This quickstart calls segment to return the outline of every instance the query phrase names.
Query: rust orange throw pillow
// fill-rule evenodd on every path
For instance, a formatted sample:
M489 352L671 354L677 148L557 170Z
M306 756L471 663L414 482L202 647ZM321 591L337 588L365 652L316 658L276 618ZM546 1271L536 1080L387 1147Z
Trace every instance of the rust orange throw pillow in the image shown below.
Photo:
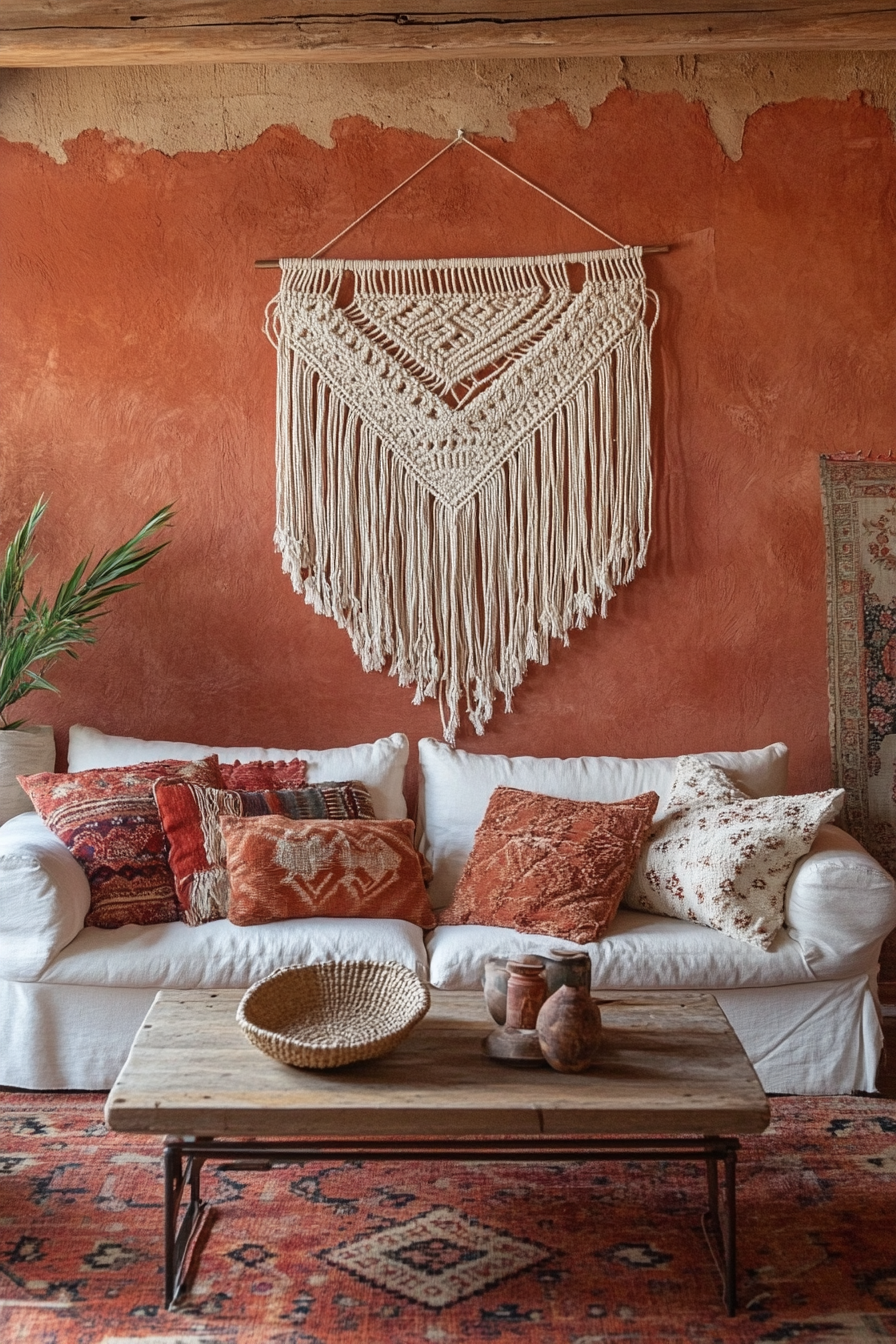
M289 760L237 762L230 764L220 762L220 768L225 788L252 791L292 789L303 787L306 783L307 763L298 757Z
M470 924L503 927L585 943L599 940L616 914L658 804L658 796L652 792L619 803L581 802L555 798L500 786L494 790L450 906L439 914L440 925Z
M435 919L423 883L421 859L414 846L413 821L337 820L298 821L283 816L237 817L222 815L220 821L227 852L227 870L230 881L229 919L237 925L253 925L282 920L317 916L402 919L427 929L434 927Z
M177 921L178 913L173 876L168 864L165 837L153 790L155 780L162 778L220 788L223 783L216 756L193 762L167 760L71 773L45 773L19 779L47 826L59 836L85 870L91 888L91 905L84 924L104 928L115 928L128 924L145 925Z
M329 782L294 789L230 790L209 789L176 780L160 779L155 784L155 797L169 849L168 857L183 921L191 926L227 917L230 887L225 861L225 847L219 819L224 813L239 816L284 815L293 819L353 818L375 818L369 791L359 781Z

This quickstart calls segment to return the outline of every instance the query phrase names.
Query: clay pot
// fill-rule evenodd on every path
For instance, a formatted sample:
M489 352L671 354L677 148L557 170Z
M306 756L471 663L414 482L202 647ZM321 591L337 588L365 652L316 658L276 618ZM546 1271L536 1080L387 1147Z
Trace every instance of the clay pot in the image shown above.
M552 995L563 985L569 985L574 988L591 989L592 966L589 954L585 951L576 951L565 949L552 949L544 961L548 998Z
M536 1022L547 993L544 969L541 959L535 955L507 961L504 971L506 977L506 1024L490 1033L483 1043L485 1053L510 1064L543 1066L544 1062ZM491 970L491 986L500 985L500 970ZM497 989L493 997L500 999Z
M506 1015L506 1027L515 1030L535 1030L539 1012L547 996L547 990L544 966L539 958L526 957L507 961L508 973Z
M601 1022L599 1010L591 999L589 990L564 984L543 1005L537 1017L537 1031L543 1056L552 1068L561 1072L577 1073L587 1069L593 1061L600 1044L601 1034Z
M506 1019L506 1008L508 975L506 958L490 957L486 960L483 976L483 987L486 1006L490 1015L499 1026L504 1026Z
M503 957L492 956L487 958L483 974L483 986L486 1006L490 1015L498 1025L502 1026L506 1023L507 1005L507 986L509 977L508 960L514 960ZM545 959L538 956L528 955L515 959L526 965L543 966ZM553 991L547 987L545 997Z

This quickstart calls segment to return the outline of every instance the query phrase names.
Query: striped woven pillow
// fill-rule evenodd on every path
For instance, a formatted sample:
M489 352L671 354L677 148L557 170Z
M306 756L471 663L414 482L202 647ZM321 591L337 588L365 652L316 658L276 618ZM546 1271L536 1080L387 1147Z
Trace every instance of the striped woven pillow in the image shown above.
M368 790L357 781L325 782L300 788L256 791L218 789L160 778L155 784L155 797L168 846L168 859L173 875L180 918L191 926L227 917L230 890L226 866L226 851L219 821L220 815L241 816L278 815L293 819L328 820L376 819Z

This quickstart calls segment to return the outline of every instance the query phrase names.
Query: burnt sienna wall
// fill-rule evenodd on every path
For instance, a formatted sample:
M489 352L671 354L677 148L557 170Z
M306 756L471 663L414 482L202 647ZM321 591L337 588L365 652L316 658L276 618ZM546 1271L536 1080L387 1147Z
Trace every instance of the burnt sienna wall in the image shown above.
M55 723L63 760L66 729L76 720L122 734L289 747L349 744L401 729L412 739L441 733L436 705L417 707L387 674L363 674L345 635L293 593L273 548L275 357L260 328L278 273L253 269L254 257L308 254L433 153L444 140L353 115L334 121L326 145L289 125L271 125L239 148L163 151L114 135L109 107L56 154L20 138L0 139L2 273L0 519L4 540L41 492L51 497L33 579L51 587L83 552L117 543L166 500L178 505L170 547L116 603L94 648L55 669L62 697L42 693L25 702L32 720ZM895 440L896 146L887 110L858 92L769 103L746 118L736 160L724 151L704 103L675 88L644 93L617 86L597 97L590 119L560 101L509 112L513 138L483 141L496 154L626 240L674 244L646 264L662 308L655 340L655 519L648 565L600 618L528 673L508 717L499 708L484 740L464 729L459 746L507 753L648 755L788 742L794 789L823 788L829 781L824 559L817 459L821 452L889 453ZM341 256L401 257L516 254L592 247L592 233L467 150L453 152L345 242Z

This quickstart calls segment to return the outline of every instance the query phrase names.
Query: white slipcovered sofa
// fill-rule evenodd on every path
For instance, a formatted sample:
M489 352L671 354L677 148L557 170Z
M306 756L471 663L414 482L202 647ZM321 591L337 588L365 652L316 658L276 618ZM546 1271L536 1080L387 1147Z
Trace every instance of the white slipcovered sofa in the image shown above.
M401 920L308 919L244 928L222 920L195 928L179 923L108 930L84 927L90 896L85 875L70 853L31 811L0 826L0 1085L40 1089L103 1089L110 1086L158 989L245 987L281 965L327 959L392 959L413 968L436 988L478 991L486 956L548 951L558 940L494 928L442 926L428 934ZM602 942L590 946L596 990L712 990L737 1032L768 1092L827 1093L873 1090L882 1040L875 986L880 944L896 922L896 888L891 878L854 840L835 826L824 826L810 854L797 863L787 888L785 925L768 952L701 926L622 909ZM499 783L561 797L615 801L654 789L663 813L677 758L641 760L601 757L552 760L467 753L424 738L420 751L419 842L435 870L429 894L436 908L448 903L492 791ZM297 749L222 748L110 736L77 726L70 737L69 769L77 770L166 758L195 759L214 751L225 761L303 756L309 763L308 780L361 779L368 785L378 817L395 818L407 815L402 787L409 746L399 733L371 744L320 752ZM705 754L754 797L787 792L787 750L777 744L757 751Z

